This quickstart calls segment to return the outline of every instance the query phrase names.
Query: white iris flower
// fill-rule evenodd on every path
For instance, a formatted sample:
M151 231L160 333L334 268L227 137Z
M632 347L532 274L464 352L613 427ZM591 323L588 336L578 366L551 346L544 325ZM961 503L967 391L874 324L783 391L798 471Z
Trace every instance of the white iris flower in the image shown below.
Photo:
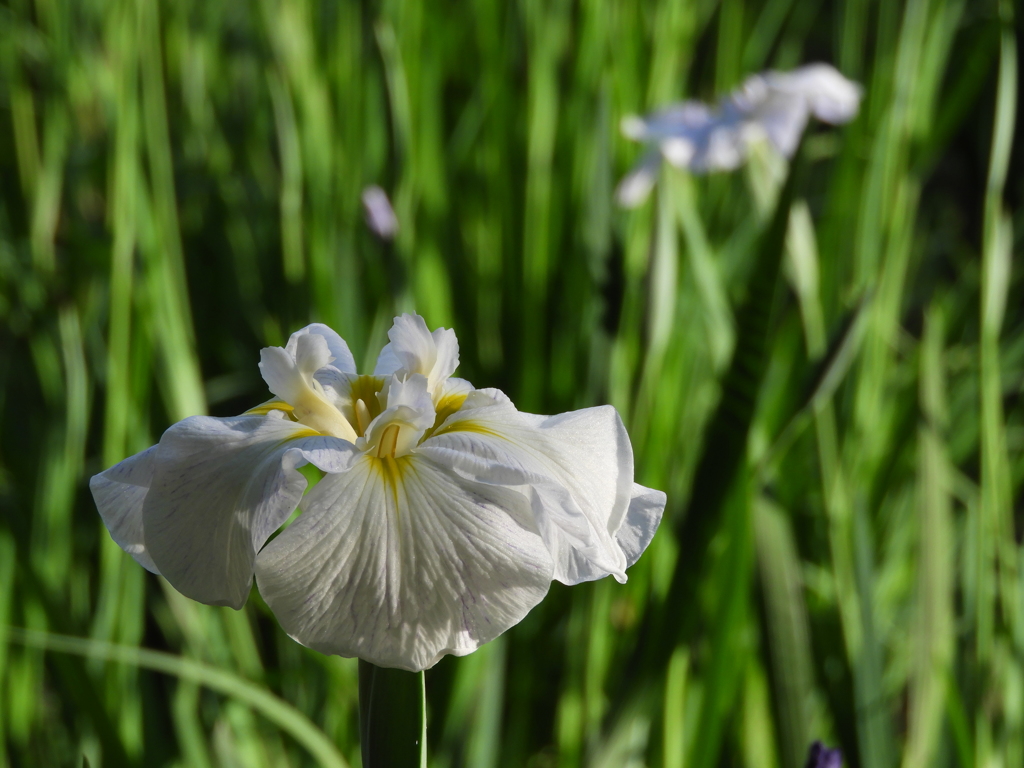
M418 670L432 666L445 654L466 655L519 622L545 595L553 578L569 585L610 575L620 581L654 536L665 506L665 494L634 483L631 442L614 407L602 406L549 417L520 413L503 393L451 377L458 365L458 344L453 330L430 331L418 314L397 317L372 375L358 375L348 345L329 327L315 323L293 334L285 348L269 347L261 352L261 372L275 398L235 418L191 417L168 428L157 445L93 477L90 488L112 538L146 568L165 577L179 592L204 603L241 608L255 576L262 595L286 631L299 642L324 653L359 657L381 666ZM306 478L297 470L309 462L325 474L305 496ZM299 506L303 514L270 541Z
M770 71L750 76L739 88L712 106L696 101L685 101L645 117L628 116L622 120L622 132L627 138L648 144L650 148L620 184L616 193L619 204L633 208L645 200L656 181L662 157L672 165L698 173L733 170L745 160L754 142L766 141L784 157L792 157L810 116L831 124L843 124L853 119L858 112L862 93L859 85L847 79L830 65L818 63L804 66L790 72Z

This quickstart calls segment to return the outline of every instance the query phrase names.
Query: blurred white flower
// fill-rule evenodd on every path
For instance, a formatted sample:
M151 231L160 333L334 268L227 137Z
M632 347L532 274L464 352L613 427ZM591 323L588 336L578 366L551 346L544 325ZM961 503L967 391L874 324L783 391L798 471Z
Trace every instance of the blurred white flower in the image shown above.
M364 188L361 197L367 225L375 235L383 240L392 240L397 235L399 227L398 220L389 199L383 189L375 185Z
M694 101L686 101L645 117L626 116L620 128L627 138L648 144L650 148L620 184L616 192L617 202L626 207L635 207L645 200L656 181L662 157L674 166L698 173L734 169L744 162L752 143L765 140L785 157L792 157L810 116L831 124L847 123L857 115L862 94L860 86L844 77L832 66L825 64L810 64L789 72L771 71L751 76L736 90L712 106Z
M458 365L458 344L453 330L429 330L418 314L397 317L372 375L358 375L348 345L328 327L316 323L293 334L285 348L268 347L261 352L261 372L275 398L235 418L191 417L168 428L158 444L92 478L91 490L112 538L144 567L161 574L180 592L204 603L241 608L249 594L254 573L262 595L286 631L299 642L324 653L357 656L378 665L418 670L433 666L444 654L466 655L520 621L545 595L553 578L569 585L612 575L620 581L651 540L662 516L666 495L633 483L633 456L628 436L613 406L596 407L550 417L522 413L497 389L478 389L452 375ZM311 490L298 468L308 462L326 473ZM271 540L298 506L303 514Z

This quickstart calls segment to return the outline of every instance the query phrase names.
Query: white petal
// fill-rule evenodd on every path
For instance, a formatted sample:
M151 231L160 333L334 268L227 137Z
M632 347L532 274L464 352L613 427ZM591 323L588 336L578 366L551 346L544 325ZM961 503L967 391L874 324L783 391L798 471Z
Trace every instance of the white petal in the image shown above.
M423 318L419 315L406 313L394 319L393 327L387 332L390 342L383 348L374 371L374 375L389 375L400 369L425 375L429 374L436 360L436 344Z
M145 545L154 563L173 586L187 596L204 603L241 608L249 594L255 553L296 508L307 483L297 468L310 461L329 473L347 468L355 450L352 444L331 437L317 436L302 425L271 416L242 416L233 418L192 417L172 426L164 433L152 459L153 478L143 506Z
M436 346L436 360L431 373L431 389L447 380L459 366L459 347L456 335L453 329L438 328L431 334Z
M833 67L827 64L818 63L804 66L790 72L768 72L764 77L772 89L781 92L798 94L806 100L809 109L814 116L823 121L834 124L842 124L850 121L857 115L863 91L859 85L847 79Z
M292 334L285 348L293 359L297 359L298 345L299 339L305 335L315 335L323 338L333 359L330 364L342 372L356 374L356 365L353 356L347 344L336 332L326 325L321 323L313 323L299 330Z
M314 367L325 360L326 347L323 338L318 336L301 336L295 339L295 354L301 355L298 361L286 348L270 347L261 350L259 369L268 387L272 393L293 407L293 415L301 422L322 433L355 442L356 432L335 403L336 393L333 389L328 392L313 375Z
M382 349L374 371L375 375L388 375L401 371L420 374L428 378L429 391L433 394L456 369L459 363L457 339L453 330L440 328L431 333L422 317L414 314L404 314L395 318L393 327L388 332L390 343Z
M643 138L649 141L657 141L672 137L682 137L696 140L708 127L722 119L710 110L707 105L696 101L684 101L657 112L642 121L644 127ZM633 127L639 127L638 123Z
M388 343L382 349L375 364L374 375L379 376L386 376L394 373L403 367L403 364L396 354L392 343Z
M294 355L296 366L303 376L311 378L315 372L329 364L333 359L329 352L327 343L323 336L315 334L305 334L297 337Z
M627 138L637 141L644 141L649 138L649 134L646 120L639 116L631 114L623 117L620 123L620 132Z
M153 462L156 446L126 459L90 479L90 487L99 513L113 540L142 566L154 573L160 573L146 550L143 533L143 504L153 478Z
M465 655L520 621L547 594L553 564L520 494L507 489L471 483L418 453L393 462L364 457L343 474L326 476L303 500L303 514L257 555L256 572L260 592L286 631L299 642L321 652L362 658L380 666L419 670L432 666L445 654Z
M615 538L626 557L628 567L633 565L650 543L661 521L666 503L666 496L664 492L648 488L634 483L628 510L622 524L616 533Z
M657 180L661 162L661 155L656 149L647 152L622 180L617 187L615 194L616 200L623 208L636 208L647 199Z
M782 94L774 94L759 107L756 117L756 123L777 151L787 158L792 157L808 122L809 116L807 101L800 95Z
M472 394L463 409L449 418L436 433L422 444L417 453L436 454L438 462L445 461L476 481L510 485L528 485L537 488L539 496L532 501L546 505L539 513L538 526L550 546L555 562L555 579L571 584L612 575L624 582L627 557L614 539L629 509L633 483L633 458L628 436L615 409L609 405L549 417L518 413L507 401L476 407ZM561 488L568 494L558 495L550 486Z

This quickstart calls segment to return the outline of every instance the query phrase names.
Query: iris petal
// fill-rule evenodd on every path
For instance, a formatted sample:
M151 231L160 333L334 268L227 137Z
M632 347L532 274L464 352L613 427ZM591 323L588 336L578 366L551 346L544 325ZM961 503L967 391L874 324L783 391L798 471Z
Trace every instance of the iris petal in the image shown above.
M322 337L326 342L330 354L334 359L329 364L343 373L355 374L357 369L354 358L347 344L333 329L322 323L313 323L292 334L285 348L293 359L297 359L299 341L302 336L310 334Z
M101 517L113 540L140 564L152 573L160 573L145 547L143 528L143 505L154 475L154 457L157 445L126 459L90 479L90 488Z
M427 378L429 391L433 394L457 368L459 363L459 346L454 330L440 328L430 332L423 318L418 315L404 314L395 318L393 327L388 332L390 342L381 351L374 370L374 375L389 375L401 371L421 374Z
M164 433L153 457L153 477L142 508L146 548L160 571L177 590L199 602L240 608L247 598L251 584L255 555L272 533L293 513L306 486L306 480L296 469L310 461L325 471L340 471L348 465L355 450L349 442L316 434L302 425L272 416L243 416L231 418L192 417L172 426Z
M471 394L464 409L448 419L418 450L422 453L436 456L477 481L515 486L528 485L537 490L534 502L544 505L537 520L555 560L555 578L569 585L613 574L619 581L625 581L624 569L631 563L616 538L626 519L634 493L632 452L627 433L614 408L608 406L586 409L550 417L519 413L499 392L488 403L480 406L482 389Z
M255 571L261 593L286 631L299 642L323 653L357 656L380 666L419 670L432 666L445 654L465 655L517 623L547 594L553 564L522 495L509 489L475 483L453 473L449 468L419 453L393 461L364 456L345 473L325 477L303 500L303 514L258 554Z

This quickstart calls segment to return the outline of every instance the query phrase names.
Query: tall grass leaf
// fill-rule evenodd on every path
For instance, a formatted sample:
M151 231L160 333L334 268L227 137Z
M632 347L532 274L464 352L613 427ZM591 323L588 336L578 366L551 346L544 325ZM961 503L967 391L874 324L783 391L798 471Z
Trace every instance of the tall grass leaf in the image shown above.
M169 396L168 407L174 420L205 412L205 399L195 346L177 207L171 143L166 105L159 15L155 0L143 0L138 4L141 63L142 114L151 186L151 212L153 229L149 242L151 268L159 286L152 294L159 306L160 320L154 325L158 332Z
M303 181L302 152L290 90L285 82L273 70L267 73L268 87L273 105L280 157L281 175L280 210L283 268L286 279L290 282L296 283L302 280L305 274L305 260L303 238Z
M663 722L662 727L663 742L662 747L662 768L686 768L685 756L688 748L685 740L686 726L685 718L686 712L687 686L690 663L689 654L685 648L680 647L674 651L667 668L664 686L664 701L662 709Z
M823 735L814 731L814 687L809 625L803 593L801 567L789 522L784 513L768 500L761 497L754 505L754 522L760 590L763 596L766 631L765 638L769 650L771 687L774 701L775 722L782 766L798 766L804 758L809 742Z
M918 484L917 492L919 553L917 590L911 647L913 651L909 701L908 735L902 762L903 768L923 768L933 764L941 744L942 728L946 710L946 686L955 647L952 516L950 486L945 445L946 415L946 377L943 360L945 325L941 310L933 306L927 315L921 353L920 397L923 419L919 431Z
M56 268L56 253L54 241L60 213L65 176L65 162L70 138L66 106L58 102L47 104L40 171L35 186L31 227L34 267L44 275L52 274Z

